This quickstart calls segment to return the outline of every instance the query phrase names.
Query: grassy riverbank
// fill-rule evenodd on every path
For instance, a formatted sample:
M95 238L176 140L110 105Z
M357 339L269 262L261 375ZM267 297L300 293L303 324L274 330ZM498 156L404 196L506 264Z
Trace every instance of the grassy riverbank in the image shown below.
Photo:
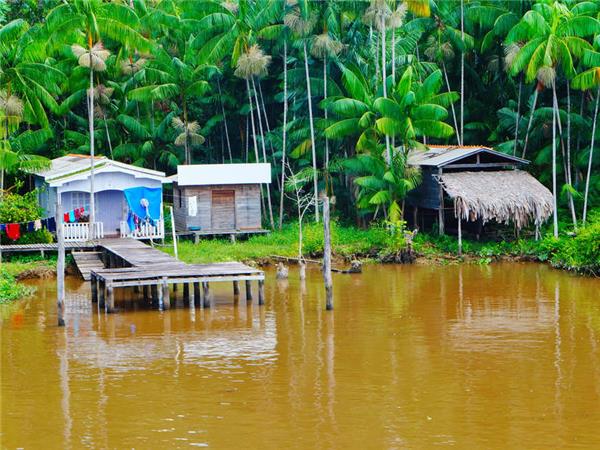
M463 256L459 258L457 240L455 236L440 236L422 233L416 236L413 243L414 250L422 263L443 264L463 262L487 264L499 259L509 258L548 262L556 267L591 274L600 274L600 221L594 221L585 230L581 230L576 236L563 233L560 238L556 239L549 235L538 241L530 239L478 242L467 239L463 240ZM291 224L269 234L252 236L245 240L239 240L234 244L227 239L203 239L196 245L189 241L181 241L179 245L179 258L190 263L203 263L235 260L248 262L266 260L274 256L296 257L298 253L298 231L297 224ZM376 262L386 260L386 257L396 251L398 244L382 227L375 227L365 230L334 224L332 236L334 254L339 259L349 260L353 258L366 259ZM310 224L305 226L303 250L305 258L318 257L323 253L322 225ZM162 249L172 254L172 247L166 247Z
M11 302L31 295L36 291L32 287L19 283L19 279L26 278L36 278L53 276L56 271L56 257L52 256L44 258L38 255L19 255L3 261L0 267L0 304Z

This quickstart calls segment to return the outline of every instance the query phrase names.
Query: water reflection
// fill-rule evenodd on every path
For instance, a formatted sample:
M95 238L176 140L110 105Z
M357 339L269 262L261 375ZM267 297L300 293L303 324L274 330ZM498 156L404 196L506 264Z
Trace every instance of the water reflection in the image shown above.
M122 447L184 448L191 446L273 448L292 446L303 448L396 448L450 445L461 447L558 447L574 442L589 448L598 440L595 425L600 422L600 373L598 337L600 323L599 280L574 277L540 265L500 264L489 266L418 267L366 267L362 275L335 275L335 312L326 313L320 272L311 270L303 283L292 270L289 280L278 280L269 272L265 307L232 302L229 285L215 289L216 308L208 310L182 306L163 313L121 300L121 313L106 316L90 303L88 286L72 280L68 283L65 329L56 328L53 283L40 283L37 298L0 308L2 343L2 446L43 448Z

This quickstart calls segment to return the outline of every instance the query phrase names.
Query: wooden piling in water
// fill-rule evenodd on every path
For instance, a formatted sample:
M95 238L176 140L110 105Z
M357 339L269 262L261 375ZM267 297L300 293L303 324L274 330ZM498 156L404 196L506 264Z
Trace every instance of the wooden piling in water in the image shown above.
M233 281L233 293L235 297L239 297L240 294L239 283L238 281Z
M97 278L95 274L92 274L91 277L90 281L91 285L91 289L92 303L97 303L98 301L98 282Z
M106 288L106 304L105 309L106 313L114 313L115 310L114 305L114 290L112 285L108 284Z
M203 287L203 307L206 308L210 308L211 304L210 303L210 291L209 284L208 282L204 282L202 283Z
M183 284L183 299L184 305L189 305L190 299L190 295L189 282L188 284L187 282Z
M252 288L250 279L245 281L245 286L246 298L247 302L252 302L253 299L252 294Z
M264 280L259 280L258 283L258 304L260 305L264 305Z
M333 310L333 287L331 267L331 243L329 199L326 195L323 199L323 213L324 235L323 271L324 281L326 293L326 310Z
M163 309L165 310L170 309L171 304L170 303L170 294L168 282L166 277L162 277L162 291Z
M106 308L105 307L105 290L106 282L103 280L98 280L98 290L99 294L98 307L102 309Z
M152 284L150 287L152 301L152 305L155 307L159 307L159 298L158 287L156 284Z
M199 307L200 305L201 307L201 295L200 284L199 282L195 282L193 283L194 301L194 305Z
M58 326L65 326L64 317L64 310L65 288L64 284L65 274L65 248L64 239L63 220L60 187L58 189L56 207L56 217L58 248L57 271L57 318Z

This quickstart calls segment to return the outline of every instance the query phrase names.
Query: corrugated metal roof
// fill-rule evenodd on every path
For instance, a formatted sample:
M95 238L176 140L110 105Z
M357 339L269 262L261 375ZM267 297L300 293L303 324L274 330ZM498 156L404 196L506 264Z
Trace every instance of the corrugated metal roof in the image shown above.
M177 179L172 181L177 181L179 185L184 186L219 185L238 184L262 184L271 183L271 166L267 163L252 163L248 164L216 164L194 165L182 165L178 166Z
M429 150L425 151L414 150L409 153L408 162L411 165L441 167L466 157L480 153L492 154L503 158L512 163L528 164L527 160L505 154L484 146L447 146L429 145Z
M35 174L44 178L47 182L51 183L57 181L66 182L72 177L84 175L91 170L90 165L91 156L87 155L70 154L65 156L53 159L49 169L35 172ZM147 175L153 178L164 178L165 174L162 172L131 165L115 161L103 156L98 156L94 158L95 162L95 169L100 170L106 170L108 166L112 170L133 172Z

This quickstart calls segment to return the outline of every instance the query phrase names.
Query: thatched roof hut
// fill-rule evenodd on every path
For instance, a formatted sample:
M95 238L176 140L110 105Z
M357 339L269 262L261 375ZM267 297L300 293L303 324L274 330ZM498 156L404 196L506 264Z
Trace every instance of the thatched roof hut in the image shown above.
M531 223L539 226L553 213L553 197L551 192L535 178L525 171L519 170L472 172L468 171L445 173L439 176L439 180L448 196L453 199L455 216L464 220L473 221L480 219L485 223L492 220L507 224L512 221L519 230Z

